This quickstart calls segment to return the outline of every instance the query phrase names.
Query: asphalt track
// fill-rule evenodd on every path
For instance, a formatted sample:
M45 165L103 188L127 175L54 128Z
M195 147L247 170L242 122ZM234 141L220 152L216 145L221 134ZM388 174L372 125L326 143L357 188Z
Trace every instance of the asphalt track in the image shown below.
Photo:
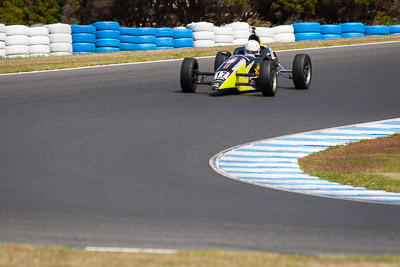
M260 93L232 95L210 94L209 87L200 87L195 95L180 93L179 72L181 61L84 69L30 74L0 76L0 243L26 243L80 247L94 246L148 248L250 250L310 254L400 254L400 207L315 197L269 189L235 181L215 173L209 165L210 158L224 149L253 141L300 132L400 117L400 81L400 43L378 45L309 50L313 61L314 75L311 89L304 91L295 91L290 80L280 79L278 93L274 98L261 97ZM295 51L278 53L281 63L290 68ZM200 69L211 70L214 59L200 59Z

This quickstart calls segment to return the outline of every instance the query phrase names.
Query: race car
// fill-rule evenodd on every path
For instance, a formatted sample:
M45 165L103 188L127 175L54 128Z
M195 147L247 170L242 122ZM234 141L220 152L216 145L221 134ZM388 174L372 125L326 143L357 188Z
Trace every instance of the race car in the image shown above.
M276 53L271 49L263 46L259 38L256 34L256 28L253 27L252 32L246 45L235 49L233 55L228 51L221 51L217 53L214 63L214 72L199 72L198 61L194 58L186 58L182 61L180 76L180 82L182 91L186 93L193 93L197 90L197 85L202 84L211 85L212 90L219 91L248 92L261 92L263 96L275 96L277 89L277 76L283 76L292 80L296 89L308 89L311 83L312 73L312 67L310 55L304 54L297 54L293 61L292 70L284 69L278 60Z

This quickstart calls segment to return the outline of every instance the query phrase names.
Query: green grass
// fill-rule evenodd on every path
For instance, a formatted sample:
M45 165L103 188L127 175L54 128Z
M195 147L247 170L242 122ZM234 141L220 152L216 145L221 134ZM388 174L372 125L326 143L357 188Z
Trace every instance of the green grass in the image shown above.
M303 171L317 177L324 179L349 185L366 187L367 189L381 190L400 193L400 135L392 135L394 136L372 140L364 140L360 142L342 146L332 147L324 151L300 159L299 163Z
M180 49L164 50L138 51L111 53L80 55L76 55L56 57L50 57L10 59L0 59L0 73L9 73L33 71L79 67L102 65L126 63L173 59L188 57L215 56L218 51L224 50L233 51L236 46L227 46L225 47L202 48ZM277 51L281 50L331 46L346 45L365 43L372 43L392 41L400 41L400 36L381 36L379 37L371 37L348 39L341 39L318 41L307 41L288 43L276 43L268 45L272 48Z
M331 266L399 266L400 262L400 256L366 256L330 257L317 257L294 255L285 255L272 253L250 252L204 251L185 251L174 254L150 254L138 253L134 254L130 253L111 253L89 252L84 250L52 247L48 247L21 245L7 245L0 247L0 266L37 267L69 266L73 267L77 266L82 267L100 266L115 267L133 266L137 267L148 266L172 266L176 267L183 266L191 267L198 266L212 267L261 266Z

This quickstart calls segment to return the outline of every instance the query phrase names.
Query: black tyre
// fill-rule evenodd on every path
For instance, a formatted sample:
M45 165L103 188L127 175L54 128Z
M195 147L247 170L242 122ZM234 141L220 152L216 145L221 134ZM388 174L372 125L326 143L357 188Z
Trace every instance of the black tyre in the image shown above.
M311 83L312 75L312 66L310 56L306 54L298 54L294 57L292 72L293 70L293 82L296 89L308 89Z
M262 93L263 96L275 96L277 89L277 75L275 65L273 61L265 60L267 61L262 61L260 65L259 78L259 88Z
M183 63L182 61L180 76L180 81L182 92L189 93L193 93L196 91L197 87L197 83L198 63L196 59L194 58L184 58Z
M221 51L217 53L214 63L214 71L216 71L231 55L232 54L228 51Z
M243 47L238 47L234 50L233 55L239 55L244 54L244 47L242 46Z

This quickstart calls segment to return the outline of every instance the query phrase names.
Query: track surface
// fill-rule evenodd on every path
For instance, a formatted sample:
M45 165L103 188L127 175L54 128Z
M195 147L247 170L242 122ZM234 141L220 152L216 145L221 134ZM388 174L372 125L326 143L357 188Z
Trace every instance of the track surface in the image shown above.
M0 76L0 243L11 242L77 246L102 246L200 249L257 250L311 254L367 254L400 253L400 207L321 198L263 188L231 180L214 172L208 164L209 159L218 152L236 145L267 138L330 127L400 117L400 77L399 73L400 43L306 51L312 56L314 71L312 87L306 91L295 91L290 80L280 79L278 92L275 98L265 98L258 94L226 95L210 95L209 87L201 87L196 94L180 93L179 80L180 61L173 62L6 76ZM283 65L289 68L295 52L277 53ZM200 69L210 70L214 59L201 59Z

